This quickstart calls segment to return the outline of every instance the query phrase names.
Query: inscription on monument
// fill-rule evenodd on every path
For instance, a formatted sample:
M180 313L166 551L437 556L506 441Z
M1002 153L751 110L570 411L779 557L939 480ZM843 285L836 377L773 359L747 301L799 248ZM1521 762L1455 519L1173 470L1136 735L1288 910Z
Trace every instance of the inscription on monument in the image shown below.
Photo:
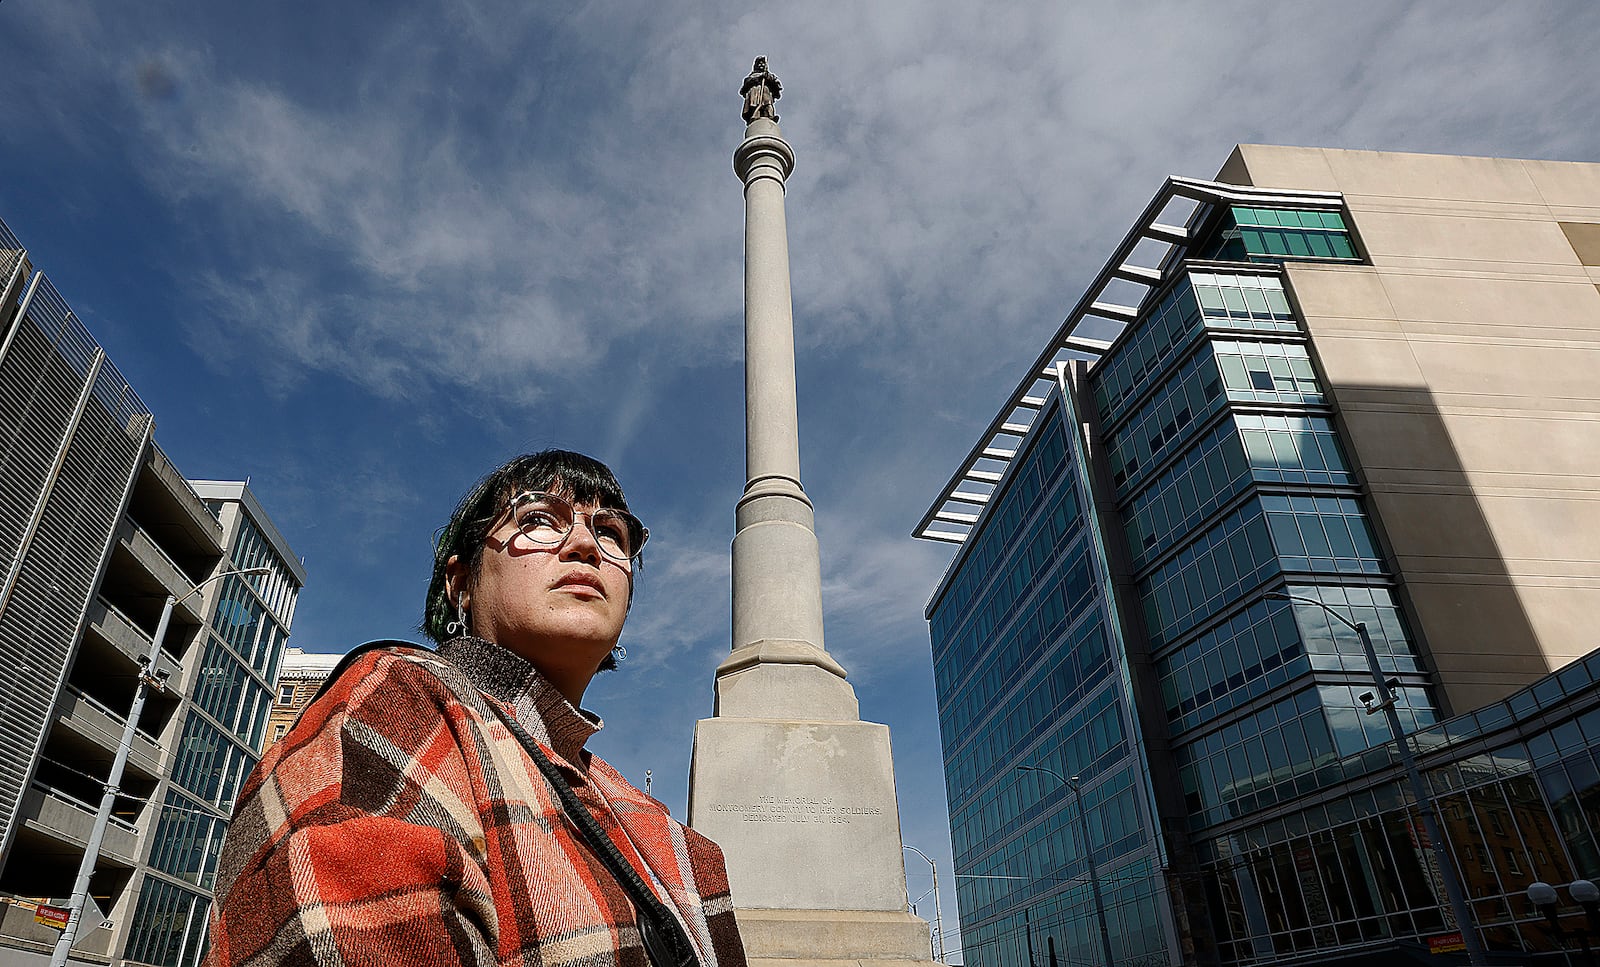
M883 815L882 807L841 802L833 797L779 796L761 796L750 802L723 802L712 804L713 812L738 814L743 822L847 824L857 817Z

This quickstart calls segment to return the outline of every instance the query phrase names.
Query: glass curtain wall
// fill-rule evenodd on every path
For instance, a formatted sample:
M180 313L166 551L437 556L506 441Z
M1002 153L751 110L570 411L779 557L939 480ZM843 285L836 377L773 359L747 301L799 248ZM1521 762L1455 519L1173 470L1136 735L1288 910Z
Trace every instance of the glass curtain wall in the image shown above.
M204 657L193 683L186 717L170 773L171 779L150 853L149 864L172 880L147 875L126 948L128 959L168 967L192 967L205 952L204 927L222 841L238 790L257 761L298 588L296 579L254 523L241 512L229 566L235 568L271 567L271 574L250 576L232 575L222 580L206 638Z
M1087 511L1058 399L1051 402L1036 422L1007 479L928 610L951 811L957 893L968 965L1046 964L1053 948L1067 963L1099 959L1099 932L1088 879L1090 853L1100 880L1117 964L1169 964L1164 884L1117 630L1112 626ZM1043 767L1065 777L1080 776L1089 843L1085 846L1076 798L1062 780L1045 772L1018 772L1018 766Z
M1543 915L1529 904L1525 889L1536 880L1562 885L1576 878L1600 878L1600 758L1600 652L1495 705L1424 729L1408 738L1423 755L1423 770L1440 810L1441 827L1489 951L1552 952L1563 948ZM1223 962L1261 965L1339 948L1424 938L1449 931L1440 877L1391 743L1333 760L1320 777L1339 794L1317 806L1284 812L1263 821L1239 823L1197 839L1202 875ZM1586 925L1580 910L1569 902L1558 909L1569 944Z
M1263 600L1262 593L1276 589L1323 602L1353 621L1366 621L1385 670L1396 676L1401 720L1411 730L1436 723L1436 707L1363 505L1361 491L1332 419L1332 403L1314 367L1306 334L1288 301L1278 268L1190 262L1090 372L1090 382L1128 554L1191 830L1198 831L1285 804L1343 778L1338 762L1389 740L1383 717L1367 715L1359 697L1373 685L1356 635L1313 605ZM1259 924L1272 898L1261 881L1234 885L1223 921ZM1274 871L1272 891L1312 890L1302 883L1316 850L1262 858ZM1344 230L1336 213L1307 213L1306 225L1275 212L1274 232L1323 237ZM1318 887L1309 903L1319 909L1342 899ZM1237 210L1227 214L1232 229L1265 214Z

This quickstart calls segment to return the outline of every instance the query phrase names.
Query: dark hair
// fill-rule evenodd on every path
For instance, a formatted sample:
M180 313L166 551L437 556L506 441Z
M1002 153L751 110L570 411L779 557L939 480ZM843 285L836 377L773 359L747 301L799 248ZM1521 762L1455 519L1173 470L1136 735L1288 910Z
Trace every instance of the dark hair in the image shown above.
M609 467L593 458L571 451L553 449L517 456L485 476L463 496L435 543L435 559L420 630L438 644L452 636L445 630L455 615L455 606L447 591L446 566L453 556L464 563L474 584L479 576L485 543L491 527L511 499L526 490L558 492L579 503L591 503L620 510L629 510L623 491ZM616 668L615 659L608 655L600 666L602 670ZM634 562L635 574L642 564L642 557Z

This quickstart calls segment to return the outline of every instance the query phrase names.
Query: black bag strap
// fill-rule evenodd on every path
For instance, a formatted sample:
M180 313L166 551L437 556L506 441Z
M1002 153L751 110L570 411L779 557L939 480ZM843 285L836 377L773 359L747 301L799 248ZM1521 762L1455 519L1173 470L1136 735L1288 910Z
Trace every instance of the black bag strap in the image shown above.
M513 718L503 713L498 703L485 698L473 687L473 692L516 738L555 791L565 814L589 848L603 863L633 903L643 944L652 967L700 967L697 953L678 919L645 883L576 795L558 768L539 747L535 739ZM434 651L416 643L397 639L382 639L363 643L346 654L324 682L314 699L319 697L361 656L373 650L389 649L419 652L438 658ZM454 693L458 684L466 686L467 682L454 683L441 678Z
M629 896L636 910L641 937L652 967L698 967L699 963L695 950L678 919L645 883L636 870L623 856L586 807L581 803L560 771L522 726L510 717L501 713L497 705L490 703L491 707L516 738L557 793L567 817L579 831L590 849L599 857Z

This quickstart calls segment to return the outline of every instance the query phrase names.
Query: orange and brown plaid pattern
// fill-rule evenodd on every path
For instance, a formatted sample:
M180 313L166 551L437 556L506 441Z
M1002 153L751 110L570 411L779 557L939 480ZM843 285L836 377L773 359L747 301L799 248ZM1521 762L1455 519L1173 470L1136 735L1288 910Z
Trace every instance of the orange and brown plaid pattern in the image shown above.
M338 677L263 760L244 786L223 853L210 929L209 967L469 965L648 967L630 900L611 874L583 843L548 783L487 703L496 702L535 738L618 848L684 923L705 967L744 967L722 854L714 843L671 819L664 807L581 747L599 726L573 708L526 664L486 641L459 639L433 654L415 648L366 652Z

